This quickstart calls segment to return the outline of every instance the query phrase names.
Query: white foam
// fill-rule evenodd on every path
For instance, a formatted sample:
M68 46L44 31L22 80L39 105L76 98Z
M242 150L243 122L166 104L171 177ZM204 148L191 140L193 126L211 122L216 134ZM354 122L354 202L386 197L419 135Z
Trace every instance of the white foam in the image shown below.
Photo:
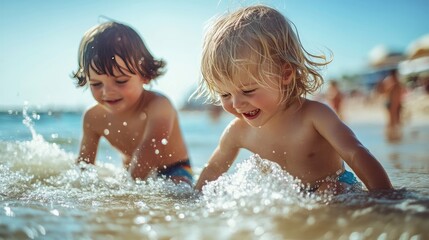
M247 209L253 212L269 211L273 207L282 206L283 211L288 211L292 208L314 208L319 198L302 190L303 188L301 181L295 178L286 172L276 163L262 159L257 155L253 155L248 159L238 164L234 172L230 174L227 173L203 187L203 195L202 199L211 211L221 211L235 209Z

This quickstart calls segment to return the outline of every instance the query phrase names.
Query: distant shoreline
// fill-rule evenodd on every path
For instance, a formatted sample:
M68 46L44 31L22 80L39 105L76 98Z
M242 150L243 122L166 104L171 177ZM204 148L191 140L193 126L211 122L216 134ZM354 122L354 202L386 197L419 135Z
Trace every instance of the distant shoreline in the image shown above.
M35 112L39 114L47 114L66 113L82 113L86 110L84 109L57 109L59 108L53 109L38 109L30 107L29 106L28 111L32 113ZM7 114L11 115L11 114L15 115L19 115L23 113L23 108L0 108L0 114L4 115Z
M359 97L357 98L345 98L343 104L343 121L346 123L367 122L385 123L386 113L383 103L383 99L375 99L367 100ZM410 94L404 99L403 106L403 117L405 125L411 123L424 125L429 124L429 94ZM60 107L56 106L48 107L40 107L29 105L27 106L24 105L20 106L0 106L0 115L22 115L25 106L29 113L45 114L49 115L64 114L83 114L88 107L78 106L80 107ZM210 113L210 104L199 108L179 109L178 112L203 112ZM219 114L227 114L222 112Z

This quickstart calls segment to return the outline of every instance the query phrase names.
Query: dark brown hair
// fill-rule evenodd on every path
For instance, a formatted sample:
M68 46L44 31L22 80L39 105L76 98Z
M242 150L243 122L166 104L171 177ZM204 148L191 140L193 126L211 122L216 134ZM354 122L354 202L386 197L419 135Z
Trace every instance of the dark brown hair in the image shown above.
M80 43L78 61L78 69L76 73L73 73L73 78L77 78L77 86L85 86L89 78L89 69L90 67L99 74L104 74L113 75L113 68L123 73L114 56L120 57L125 62L126 66L131 73L140 75L148 80L153 80L164 73L165 62L162 60L156 60L149 51L145 45L142 39L135 30L130 27L120 23L114 22L106 22L89 29L84 35Z

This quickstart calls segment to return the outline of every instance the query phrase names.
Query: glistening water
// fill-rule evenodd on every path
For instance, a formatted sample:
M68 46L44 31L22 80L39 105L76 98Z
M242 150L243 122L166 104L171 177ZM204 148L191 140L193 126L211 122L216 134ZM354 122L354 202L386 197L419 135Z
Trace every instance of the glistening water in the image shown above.
M300 192L298 182L276 165L247 152L241 153L237 162L228 173L206 187L202 194L198 194L186 185L176 185L167 180L157 179L134 182L120 166L120 159L106 144L101 146L96 166L90 166L83 172L74 163L81 134L81 113L43 113L29 112L24 108L24 114L12 111L0 114L0 239L429 239L429 158L428 154L429 126L424 124L412 125L405 129L403 142L392 145L385 142L382 135L382 125L378 122L373 123L365 122L351 124L352 128L365 145L373 152L386 169L397 191L369 193L364 191L334 196L317 196ZM208 159L228 118L223 118L215 124L203 113L184 113L180 114L183 131L197 175Z

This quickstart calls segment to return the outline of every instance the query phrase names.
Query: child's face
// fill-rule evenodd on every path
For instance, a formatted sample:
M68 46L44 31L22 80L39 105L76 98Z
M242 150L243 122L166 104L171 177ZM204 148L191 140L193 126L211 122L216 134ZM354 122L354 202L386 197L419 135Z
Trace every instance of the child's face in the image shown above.
M123 113L137 105L144 90L142 84L146 82L140 75L129 72L123 60L115 55L115 59L121 68L122 74L118 69L114 69L114 74L113 76L105 74L100 75L90 67L89 72L89 83L92 94L95 100L109 111L113 113Z
M228 112L244 120L250 125L256 127L262 126L266 123L282 109L280 102L281 97L281 93L279 89L279 85L273 80L269 86L263 86L258 83L245 72L242 72L234 76L234 84L231 84L219 86L219 94L223 108Z

